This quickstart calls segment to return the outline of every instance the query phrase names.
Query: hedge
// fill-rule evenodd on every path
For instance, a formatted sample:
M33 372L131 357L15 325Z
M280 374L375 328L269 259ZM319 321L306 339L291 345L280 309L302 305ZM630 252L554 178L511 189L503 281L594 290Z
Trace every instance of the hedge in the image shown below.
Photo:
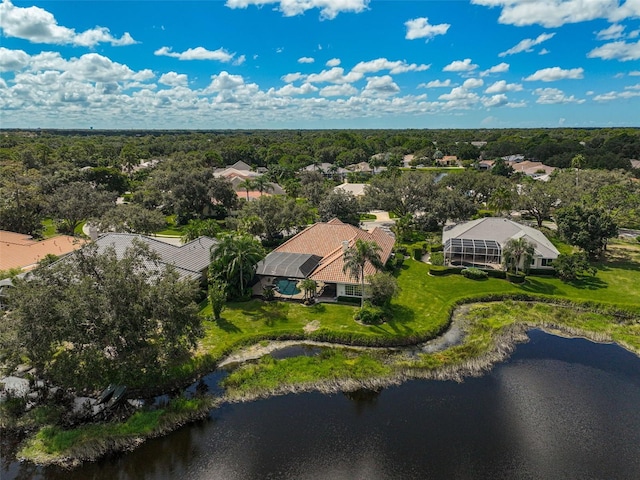
M442 266L430 265L430 271L431 275L437 276L441 276L449 274L460 274L463 269L458 267L452 267Z
M420 261L421 261L424 254L423 249L420 247L415 247L413 250L413 256L415 260Z
M517 284L521 284L525 282L526 276L522 274L514 274L507 272L506 277L510 282Z
M556 272L555 269L551 268L539 268L537 269L529 269L527 273L528 275L543 276L555 276Z
M337 302L340 303L344 303L352 305L360 305L362 300L358 297L342 296L338 296L337 298Z
M461 271L461 273L464 277L475 280L480 280L485 279L489 276L487 272L478 268L470 267L471 268L466 268Z
M431 244L430 247L430 251L433 252L438 252L443 250L443 245L441 244Z
M501 270L496 270L490 269L492 270L485 270L489 277L494 278L505 279L507 278L507 274L505 271Z

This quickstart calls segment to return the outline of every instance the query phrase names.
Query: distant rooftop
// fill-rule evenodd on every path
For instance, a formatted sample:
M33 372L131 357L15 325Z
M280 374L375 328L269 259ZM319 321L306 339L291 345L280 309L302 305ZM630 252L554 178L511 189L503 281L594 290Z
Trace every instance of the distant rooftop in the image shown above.
M39 261L49 254L60 256L65 255L83 246L87 241L78 238L64 235L57 236L44 240L39 241L32 238L31 236L19 233L0 230L0 270L6 270L15 268L19 268L27 270L36 266Z

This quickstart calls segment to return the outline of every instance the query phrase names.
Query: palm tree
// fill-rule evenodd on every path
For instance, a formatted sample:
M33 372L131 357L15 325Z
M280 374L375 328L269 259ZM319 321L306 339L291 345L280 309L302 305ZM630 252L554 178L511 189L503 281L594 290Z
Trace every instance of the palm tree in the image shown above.
M253 179L253 187L260 192L260 197L265 192L273 192L274 187L265 176L261 176Z
M493 192L490 197L488 204L493 209L501 216L502 212L509 212L513 205L513 191L506 187L497 187Z
M317 284L312 278L306 278L297 283L297 288L304 292L304 301L306 305L310 299L316 291Z
M239 189L240 188L246 190L246 198L248 202L249 200L249 192L254 189L255 185L253 180L249 178L247 179L238 184Z
M237 235L230 234L222 237L217 245L212 248L211 255L210 278L219 278L231 286L238 288L239 296L242 297L245 292L245 286L253 277L257 263L265 257L265 253L260 243L250 236L241 234Z
M508 240L502 250L503 263L508 270L515 270L515 274L517 275L519 270L519 266L522 261L525 268L530 264L535 252L535 245L522 236L521 238L513 239Z
M364 272L365 266L369 261L377 270L383 269L383 265L380 256L381 247L375 241L366 241L361 239L357 239L354 245L345 250L343 257L344 262L343 269L344 273L348 272L356 281L361 281L361 308L364 304L364 288L365 276Z
M583 166L585 159L583 155L581 154L577 154L572 158L571 163L571 167L575 169L576 171L576 187L578 187L579 179L579 172L580 170Z

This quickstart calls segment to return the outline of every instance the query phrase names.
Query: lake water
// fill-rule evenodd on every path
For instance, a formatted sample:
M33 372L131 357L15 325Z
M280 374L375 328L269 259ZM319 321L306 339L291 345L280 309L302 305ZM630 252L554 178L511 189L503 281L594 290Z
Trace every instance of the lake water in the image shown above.
M181 429L166 437L150 441L137 450L68 472L56 468L40 469L3 459L1 478L94 479L367 479L634 479L640 478L640 358L616 346L595 344L581 339L565 339L532 330L529 343L519 346L511 359L480 378L469 378L462 383L418 380L378 392L326 395L312 393L277 397L244 404L227 405L213 411L208 419Z

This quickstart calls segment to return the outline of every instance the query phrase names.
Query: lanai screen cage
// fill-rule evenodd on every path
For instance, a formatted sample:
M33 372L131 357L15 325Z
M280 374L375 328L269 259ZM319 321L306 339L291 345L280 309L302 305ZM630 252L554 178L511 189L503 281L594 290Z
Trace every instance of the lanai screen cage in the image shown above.
M477 266L486 266L500 264L502 254L500 244L494 240L467 239L457 238L451 238L446 240L444 247L444 260L446 265Z

